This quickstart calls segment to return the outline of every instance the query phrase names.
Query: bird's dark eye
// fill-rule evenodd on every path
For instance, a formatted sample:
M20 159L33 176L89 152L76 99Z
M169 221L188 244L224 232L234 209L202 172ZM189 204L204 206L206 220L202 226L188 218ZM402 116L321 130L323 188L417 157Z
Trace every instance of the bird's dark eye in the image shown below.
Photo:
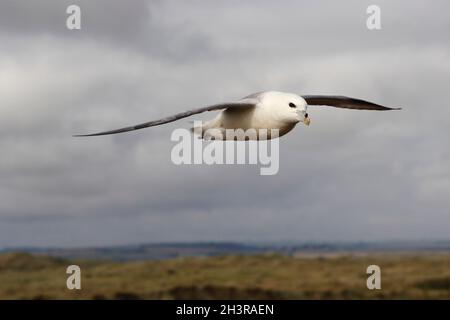
M296 105L295 104L291 102L290 104L289 102L289 106L292 108L296 108Z
M305 116L303 117L308 118L308 113L305 113Z

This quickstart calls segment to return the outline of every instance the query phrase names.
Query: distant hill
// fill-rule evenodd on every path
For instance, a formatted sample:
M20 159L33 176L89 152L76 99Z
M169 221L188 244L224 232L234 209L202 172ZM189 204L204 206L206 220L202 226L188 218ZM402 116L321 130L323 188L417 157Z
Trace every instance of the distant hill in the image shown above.
M0 250L0 253L18 251L67 259L86 259L124 261L161 260L182 257L192 257L230 255L252 255L266 253L277 253L289 256L313 255L329 255L370 253L374 252L395 253L405 252L414 253L450 252L450 240L446 241L382 242L324 243L297 243L293 242L260 244L248 243L217 242L185 243L163 243L122 246L83 248L13 248Z
M181 257L212 256L234 254L242 255L262 253L273 250L268 247L262 246L256 246L234 243L173 243L171 244L163 243L157 244L145 244L125 246L90 248L18 248L3 250L3 252L8 252L17 251L50 256L72 259L92 259L122 261L157 260L167 259Z
M11 271L15 271L19 270L22 272L35 271L53 267L58 266L62 266L67 265L64 259L46 256L36 257L29 253L19 252L13 252L0 255L0 272Z

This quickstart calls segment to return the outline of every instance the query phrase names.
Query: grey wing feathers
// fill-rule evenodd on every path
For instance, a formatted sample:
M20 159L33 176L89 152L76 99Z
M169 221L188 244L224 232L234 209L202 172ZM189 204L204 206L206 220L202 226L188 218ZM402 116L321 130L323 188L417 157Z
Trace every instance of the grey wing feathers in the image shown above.
M391 108L387 107L367 101L359 99L344 96L340 96L312 95L306 95L302 96L306 101L308 105L323 105L335 107L340 108L354 109L361 110L377 110L381 111L392 110L399 110L402 108Z
M247 108L256 107L256 101L249 99L244 99L237 102L224 103L212 105L205 107L194 109L156 120L136 125L113 130L101 132L90 134L79 135L75 135L75 137L80 137L95 136L115 134L120 133L142 129L168 123L173 122L180 119L188 117L192 115L202 113L207 111L211 111L232 108L232 109Z

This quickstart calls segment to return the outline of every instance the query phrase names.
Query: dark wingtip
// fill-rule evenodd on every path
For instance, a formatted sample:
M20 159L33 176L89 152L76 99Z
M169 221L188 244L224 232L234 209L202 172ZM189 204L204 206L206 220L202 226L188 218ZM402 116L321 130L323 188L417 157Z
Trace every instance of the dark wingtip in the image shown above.
M72 135L72 137L87 137L96 136L99 134L85 134L81 135Z
M402 110L402 107L393 107L395 108L387 107L383 107L383 109L379 109L377 110L386 111L391 111Z

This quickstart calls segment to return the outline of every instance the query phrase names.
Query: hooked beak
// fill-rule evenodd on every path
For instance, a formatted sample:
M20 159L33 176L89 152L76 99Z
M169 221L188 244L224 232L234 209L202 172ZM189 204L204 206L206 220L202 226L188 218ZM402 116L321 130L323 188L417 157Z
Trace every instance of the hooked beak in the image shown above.
M303 121L306 126L309 126L311 122L310 117L309 119L308 113L305 113Z

